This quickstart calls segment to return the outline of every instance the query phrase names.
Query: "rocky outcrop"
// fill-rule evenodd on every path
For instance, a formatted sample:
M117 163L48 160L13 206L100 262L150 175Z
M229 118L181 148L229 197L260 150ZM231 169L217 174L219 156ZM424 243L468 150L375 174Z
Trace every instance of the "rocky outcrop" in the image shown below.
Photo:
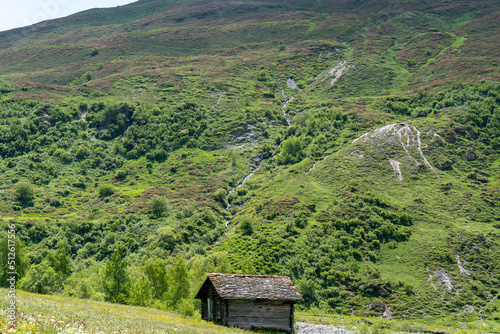
M428 168L434 172L439 179L438 170L429 162L423 150L431 144L440 143L444 143L444 140L433 129L423 133L414 126L406 123L398 123L384 126L362 135L350 143L355 146L356 152L368 150L373 152L373 148L378 147L377 151L382 152L394 151L397 148L401 148L404 155L400 154L396 154L397 157L391 158L389 161L400 182L404 181L403 180L402 168L404 164L408 168L424 169ZM425 135L425 142L422 144L422 136Z
M465 155L465 158L469 161L477 160L476 159L477 157L475 153L471 151L467 151Z

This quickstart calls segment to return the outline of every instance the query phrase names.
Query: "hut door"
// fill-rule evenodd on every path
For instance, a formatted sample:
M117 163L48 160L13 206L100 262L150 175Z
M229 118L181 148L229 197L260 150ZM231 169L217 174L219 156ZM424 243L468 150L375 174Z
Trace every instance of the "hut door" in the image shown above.
M212 315L213 305L213 301L211 297L208 297L207 301L208 315L208 321L212 321Z

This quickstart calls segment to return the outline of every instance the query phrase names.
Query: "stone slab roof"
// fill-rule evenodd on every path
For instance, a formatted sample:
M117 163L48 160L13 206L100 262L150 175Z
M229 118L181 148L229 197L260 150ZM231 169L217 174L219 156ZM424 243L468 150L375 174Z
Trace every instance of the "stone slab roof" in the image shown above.
M290 279L286 276L260 275L230 274L216 273L210 273L202 287L195 298L202 299L208 289L207 285L211 283L221 298L228 299L259 299L274 300L297 301L302 301L303 299L299 292L293 285Z

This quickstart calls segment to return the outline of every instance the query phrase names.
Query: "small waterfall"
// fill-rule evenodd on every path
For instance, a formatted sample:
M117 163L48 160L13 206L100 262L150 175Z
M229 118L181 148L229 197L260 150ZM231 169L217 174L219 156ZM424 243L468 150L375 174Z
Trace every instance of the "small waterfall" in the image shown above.
M263 162L269 159L273 159L276 154L274 153L273 155L267 158L260 159L260 160L256 168L252 170L249 174L245 176L241 182L236 186L230 189L226 197L227 204L224 210L228 211L233 206L229 201L229 196L234 193L237 189L242 187L246 183L248 182L255 173L261 166ZM284 116L287 121L288 127L292 126L291 125L291 120L286 110L287 105L291 102L294 96L288 98L285 93L282 85L280 79L278 79L278 83L284 100L282 103L281 108ZM287 84L289 88L301 90L296 84L292 78L287 78ZM232 214L230 219L225 221L226 230L232 218L234 218L245 204L245 203L240 204L242 205L238 205L238 209L235 214ZM214 244L215 246L219 241L218 239ZM219 100L215 106L220 102L220 98ZM222 94L218 96L221 97Z

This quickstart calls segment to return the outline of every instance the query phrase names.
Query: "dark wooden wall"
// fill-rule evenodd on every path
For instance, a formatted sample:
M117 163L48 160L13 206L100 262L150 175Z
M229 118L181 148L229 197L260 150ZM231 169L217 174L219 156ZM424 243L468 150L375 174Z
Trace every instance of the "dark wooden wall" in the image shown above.
M292 332L293 328L294 304L290 302L278 301L271 301L267 300L263 301L255 300L227 300L227 322L223 323L230 326L233 325L248 329L253 328L274 328Z
M202 313L201 315L203 320L215 322L222 324L227 325L227 301L220 298L213 286L211 286L208 290L206 297L202 299ZM208 310L208 301L209 297L212 301L211 313L209 317Z

